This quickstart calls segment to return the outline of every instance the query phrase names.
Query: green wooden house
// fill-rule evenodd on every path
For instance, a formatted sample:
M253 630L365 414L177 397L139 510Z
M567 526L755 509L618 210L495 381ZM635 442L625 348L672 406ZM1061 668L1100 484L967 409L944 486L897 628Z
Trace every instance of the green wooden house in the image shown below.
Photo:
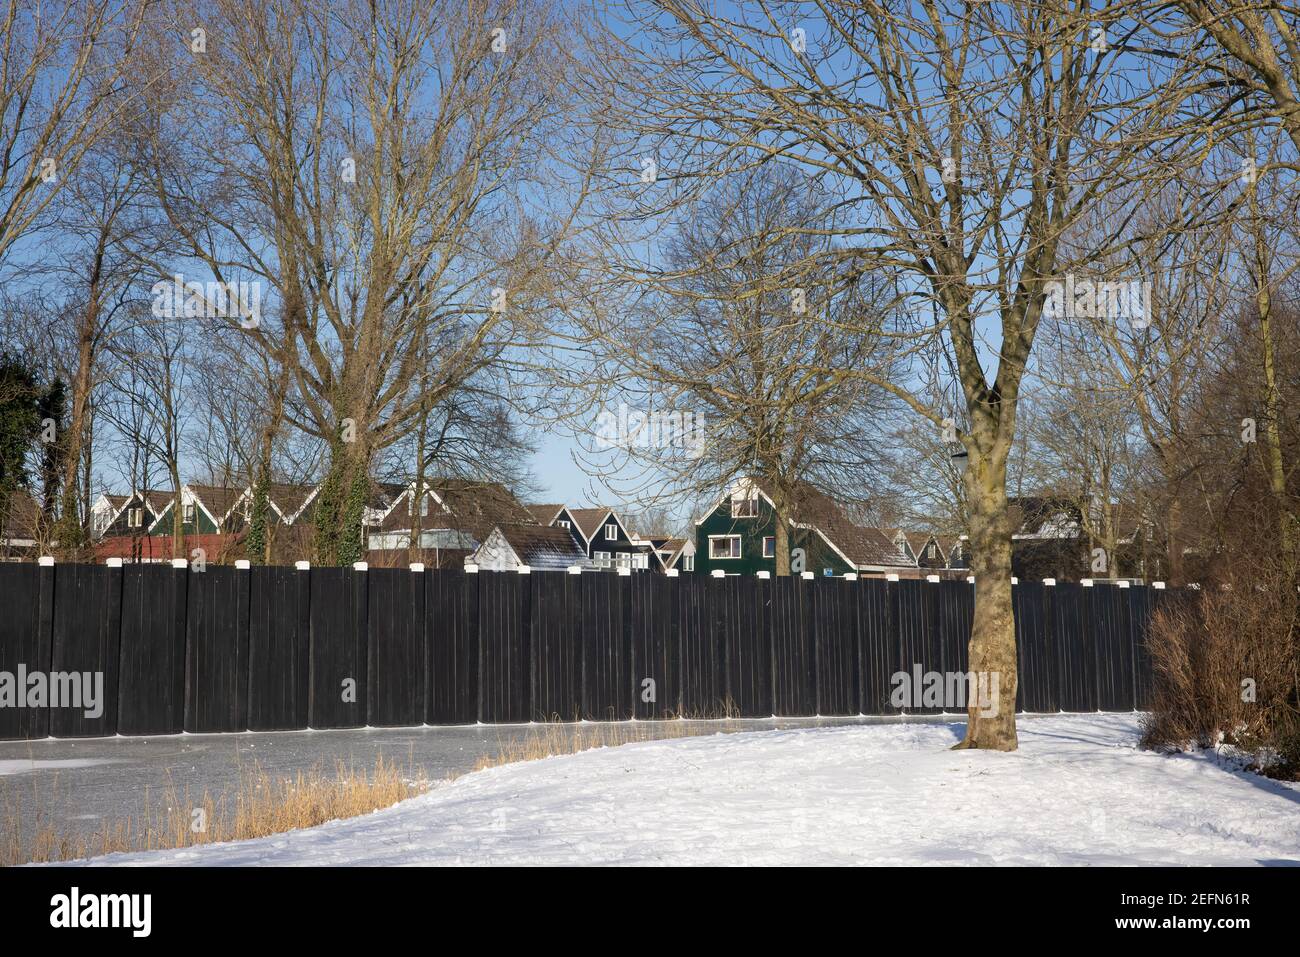
M245 496L245 490L227 487L203 485L190 483L183 485L180 495L183 519L183 532L187 535L215 534L233 532L242 524L242 510L235 508ZM150 534L164 535L172 533L173 514L176 503L172 496L148 529Z
M855 525L831 498L808 484L800 486L788 521L792 573L809 572L817 576L841 576L845 574L882 574L903 569L916 569L916 558L880 529ZM720 569L725 574L751 575L761 571L776 573L776 511L771 497L757 483L742 481L725 493L709 511L695 523L695 572L709 575Z

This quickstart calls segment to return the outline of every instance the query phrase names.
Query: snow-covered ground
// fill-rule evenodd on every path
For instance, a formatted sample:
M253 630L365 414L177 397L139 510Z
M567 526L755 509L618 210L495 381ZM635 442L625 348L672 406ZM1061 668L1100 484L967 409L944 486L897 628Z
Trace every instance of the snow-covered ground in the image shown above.
M1229 769L1210 755L1156 755L1137 750L1138 719L1132 715L1026 717L1020 723L1021 749L1015 753L951 751L962 724L905 724L780 730L649 742L502 767L468 775L420 797L361 818L252 841L185 850L108 856L91 864L375 864L1026 864L1037 865L1184 864L1188 865L1300 863L1300 789Z

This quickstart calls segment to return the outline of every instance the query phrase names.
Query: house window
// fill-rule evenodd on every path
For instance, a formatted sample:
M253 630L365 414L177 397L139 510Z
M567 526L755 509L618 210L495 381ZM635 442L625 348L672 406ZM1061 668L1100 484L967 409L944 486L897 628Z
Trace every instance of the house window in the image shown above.
M764 558L771 558L775 557L775 536L765 536L763 539L763 551L762 553Z
M184 524L193 524L195 517L195 505L191 503L183 505L183 520Z
M648 557L648 553L638 553L633 556L633 568L643 570L649 569Z
M571 530L571 525L570 521L566 520L557 520L556 525L563 528L567 530Z
M694 571L694 555L685 555L682 559L685 571L692 572Z
M630 568L632 564L632 557L631 553L621 552L615 554L615 561L618 568Z
M741 536L737 535L715 536L709 538L710 559L737 559L741 557Z
M617 540L618 536L618 525L611 523L605 526L605 539L609 541Z
M757 517L758 511L758 502L756 497L752 498L747 496L733 496L731 503L731 517L736 518L752 518Z
M597 568L610 568L610 553L606 551L595 551L593 559Z
M932 542L927 545L926 554L928 559L935 559L937 552L937 547L935 543Z
M421 501L420 513L422 517L427 517L429 513L429 500L426 495Z
M141 527L143 523L143 508L132 508L128 510L128 527L135 528Z

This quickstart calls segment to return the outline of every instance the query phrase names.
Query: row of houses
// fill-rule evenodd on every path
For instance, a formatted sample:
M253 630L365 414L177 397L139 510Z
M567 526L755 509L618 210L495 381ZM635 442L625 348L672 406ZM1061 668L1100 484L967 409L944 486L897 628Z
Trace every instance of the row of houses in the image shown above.
M373 566L403 566L414 561L441 568L472 564L486 570L583 568L627 572L741 575L776 571L777 511L772 498L758 482L740 481L722 494L695 522L688 538L638 534L617 507L577 507L560 504L523 504L500 483L442 478L417 488L416 482L375 484L362 518L368 560ZM161 489L99 496L91 508L95 558L164 562L202 549L210 562L241 557L254 501L252 489L189 483L177 495ZM857 524L833 498L808 484L798 488L786 519L791 571L822 576L966 575L970 564L965 536ZM1041 497L1013 501L1013 572L1024 577L1078 578L1089 574L1080 518L1069 502ZM320 486L278 483L268 489L273 560L285 561L310 555L313 507ZM37 547L36 537L10 527L5 533L10 555ZM181 509L184 554L172 556L174 508ZM31 516L37 510L31 501L10 508L11 515Z
M736 575L776 571L777 511L770 495L757 484L746 480L721 495L694 524L691 538L637 536L615 507L577 508L556 504L528 506L539 525L569 532L579 553L568 563L598 569ZM966 569L965 542L959 537L861 526L852 522L833 499L811 486L801 487L787 520L791 570L829 576L851 573L868 576ZM560 562L551 548L526 527L500 528L500 534L469 555L472 563L489 570L512 570L521 566L554 567Z

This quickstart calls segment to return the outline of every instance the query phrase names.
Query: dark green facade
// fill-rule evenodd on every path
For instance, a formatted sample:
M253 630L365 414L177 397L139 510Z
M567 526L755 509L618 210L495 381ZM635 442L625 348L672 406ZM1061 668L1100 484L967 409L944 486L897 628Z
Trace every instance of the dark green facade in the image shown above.
M195 503L193 520L183 523L183 531L185 535L204 534L213 534L219 531L206 512ZM174 507L174 502L167 506L152 525L150 534L163 535L170 535L172 531L172 514Z
M776 518L770 503L760 495L757 501L757 515L751 518L733 517L731 500L729 496L695 526L695 574L710 575L717 568L728 574L752 575L761 570L775 574L775 557L763 557L763 541L765 537L775 538ZM804 548L805 570L820 577L827 574L839 576L856 570L835 552L817 532L808 529L790 528L790 545L791 553L798 548ZM711 558L710 536L725 536L738 535L740 539L740 557L735 559Z

